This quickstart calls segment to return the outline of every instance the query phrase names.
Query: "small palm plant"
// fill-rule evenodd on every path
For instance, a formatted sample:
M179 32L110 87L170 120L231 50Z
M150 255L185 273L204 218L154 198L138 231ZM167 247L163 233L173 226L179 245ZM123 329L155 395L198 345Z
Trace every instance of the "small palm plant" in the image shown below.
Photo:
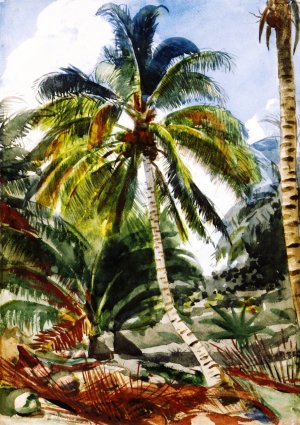
M241 350L248 347L250 338L260 332L264 331L265 327L261 325L254 325L254 322L257 317L257 314L254 314L251 318L246 318L246 310L247 306L245 304L239 315L234 308L231 308L231 314L224 310L216 306L210 306L219 316L219 318L215 318L209 319L210 323L214 324L223 329L222 331L216 332L211 335L212 338L217 339L231 339L236 340Z

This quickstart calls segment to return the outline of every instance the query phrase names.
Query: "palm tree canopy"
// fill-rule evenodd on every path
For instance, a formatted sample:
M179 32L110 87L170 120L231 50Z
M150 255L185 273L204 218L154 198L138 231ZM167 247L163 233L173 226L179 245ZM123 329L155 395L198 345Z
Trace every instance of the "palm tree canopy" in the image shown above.
M213 205L195 183L186 163L179 153L183 151L204 167L211 176L225 182L240 194L249 183L259 180L259 170L245 142L245 129L241 122L222 106L224 98L222 90L207 73L220 69L231 70L231 58L227 53L219 51L201 51L192 41L179 37L169 38L154 47L154 36L160 12L168 10L163 6L145 6L132 18L127 7L108 3L99 8L97 14L106 18L112 24L115 36L114 45L104 49L104 57L91 77L72 67L44 76L37 85L39 97L51 101L37 109L31 122L45 131L42 141L30 154L31 160L37 163L49 161L43 172L39 183L29 193L28 198L37 192L39 200L46 205L54 207L59 201L65 216L74 221L85 220L97 212L107 229L118 230L125 212L138 211L143 201L143 184L140 180L139 169L145 157L150 158L155 176L157 202L167 208L183 239L188 238L185 224L202 236L206 236L204 222L212 223L217 229L226 234L226 228ZM132 122L132 127L128 128L119 122L124 113ZM166 111L166 117L159 121L157 115L159 111Z

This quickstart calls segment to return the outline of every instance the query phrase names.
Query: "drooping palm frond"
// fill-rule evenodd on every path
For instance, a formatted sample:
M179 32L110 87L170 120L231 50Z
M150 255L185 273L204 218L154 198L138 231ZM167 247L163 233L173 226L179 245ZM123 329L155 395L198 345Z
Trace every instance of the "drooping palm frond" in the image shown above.
M36 82L38 94L42 100L54 100L56 97L72 95L78 95L83 93L87 95L91 95L103 99L109 99L114 100L118 97L108 88L95 82L82 72L74 67L69 67L67 68L62 68L62 72L56 72L46 75Z
M47 324L49 327L49 323L56 323L58 319L59 311L55 308L51 306L42 304L36 302L13 300L5 303L0 306L0 317L3 325L7 327L11 327L16 326L29 329L44 329Z
M53 127L58 127L67 124L69 120L73 120L76 118L91 117L96 113L98 109L104 102L104 100L88 96L87 96L82 93L77 96L73 95L61 97L55 99L37 108L33 115L31 122L32 126L38 126L43 130L48 130Z
M90 149L96 146L100 146L104 141L110 137L113 128L116 122L120 115L120 109L113 105L108 103L107 103L99 108L92 121L89 130L88 143L87 147Z
M298 2L297 0L291 0L290 4L292 15L293 20L295 27L295 37L293 51L293 53L294 55L299 41L300 33L300 11L299 7Z
M236 145L245 144L245 139L248 135L247 131L243 123L236 118L227 110L210 105L197 105L195 106L189 106L169 114L165 117L164 121L167 126L172 124L179 125L185 125L193 128L205 130L209 135L217 135L229 143Z
M168 8L162 5L156 6L152 5L148 5L141 8L133 18L133 44L137 61L139 65L141 75L144 76L145 69L150 57L151 57L152 51L153 38L157 27L156 21L159 14L159 9L162 8L168 12Z
M71 149L75 149L79 145L83 145L84 141L81 137L88 133L91 122L91 117L82 117L71 121L61 126L54 127L47 132L36 147L29 153L28 158L36 163L39 163L46 159L55 158L61 154L64 150L66 152Z
M169 68L148 100L148 104L164 108L181 106L183 102L207 99L208 100L221 102L224 98L222 91L215 82L204 73L208 71L213 71L223 68L226 70L231 70L231 57L227 53L214 51L199 51L201 52L192 54L180 60ZM176 93L179 89L179 93L176 97Z
M185 225L177 206L175 201L170 191L167 183L161 170L156 165L155 170L155 179L156 183L159 188L158 193L158 197L160 201L160 205L162 203L176 224L178 230L181 237L182 241L188 241L188 233Z
M207 169L210 175L217 180L225 182L239 194L252 182L258 182L260 178L260 172L253 155L249 153L249 149L246 145L242 146L241 144L237 146L228 142L217 135L210 136L206 131L195 129L189 126L179 125L170 125L167 127L179 146L185 147L193 159Z
M143 82L144 91L146 95L151 95L153 91L157 86L161 79L166 73L168 68L174 59L182 57L186 55L197 53L200 51L195 44L189 40L182 37L173 37L167 39L160 43L154 51L152 58L150 62L147 67L146 77Z
M212 204L205 195L204 195L193 181L190 172L177 154L175 142L166 128L157 124L151 124L151 129L159 139L167 154L165 161L168 165L167 166L168 183L172 188L175 199L177 198L185 215L188 222L192 229L199 233L200 236L205 236L205 231L202 223L200 225L200 218L199 214L206 220L214 225L218 230L227 235L226 228L221 219L215 210ZM192 209L196 210L193 213Z
M264 28L266 21L267 15L269 12L269 8L267 7L266 6L262 14L261 15L259 25L259 42L261 42L261 39Z
M171 68L162 79L154 91L149 99L149 104L165 110L181 107L183 105L190 102L202 101L216 102L220 103L223 102L224 94L222 90L210 77L194 72L180 72L173 76Z

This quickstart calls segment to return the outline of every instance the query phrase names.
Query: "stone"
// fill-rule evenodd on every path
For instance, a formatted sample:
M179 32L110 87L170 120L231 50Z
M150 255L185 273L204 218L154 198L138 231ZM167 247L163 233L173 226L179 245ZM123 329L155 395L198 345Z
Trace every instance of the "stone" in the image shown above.
M101 361L102 360L111 360L113 357L113 353L107 346L99 335L95 335L90 337L90 342L88 350L88 357L91 357Z
M143 354L140 348L138 347L122 333L121 332L117 332L115 333L114 344L114 352L117 354L123 354L138 357L142 356Z

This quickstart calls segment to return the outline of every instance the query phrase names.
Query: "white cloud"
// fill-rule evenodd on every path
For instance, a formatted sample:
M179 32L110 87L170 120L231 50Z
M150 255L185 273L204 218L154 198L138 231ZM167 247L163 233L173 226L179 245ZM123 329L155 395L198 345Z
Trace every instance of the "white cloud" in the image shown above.
M266 104L264 108L249 119L247 120L245 124L249 134L248 143L253 143L266 137L273 136L277 134L278 132L274 125L269 124L264 121L268 116L275 117L279 115L279 102L278 98L272 98L267 100Z
M246 121L246 124L245 124L249 134L248 143L253 143L264 138L265 137L265 133L260 123L260 119L259 119L257 114L256 113L253 117Z
M47 73L56 71L61 67L65 67L71 64L89 73L93 70L103 46L110 43L112 36L111 26L103 18L95 15L96 11L106 1L92 0L57 0L44 9L37 18L37 30L33 37L26 40L13 51L7 60L7 65L2 78L1 97L14 94L22 94L30 104L35 103L32 85L36 79Z

